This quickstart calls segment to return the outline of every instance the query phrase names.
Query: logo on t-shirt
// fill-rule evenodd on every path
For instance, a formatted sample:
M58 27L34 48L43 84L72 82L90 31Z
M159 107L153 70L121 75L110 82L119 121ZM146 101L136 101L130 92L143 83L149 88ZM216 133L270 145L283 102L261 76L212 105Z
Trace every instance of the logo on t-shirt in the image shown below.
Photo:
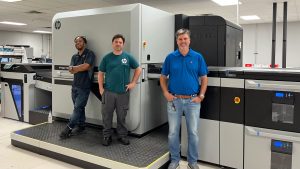
M124 58L121 60L123 64L126 64L127 63L127 59L125 58Z

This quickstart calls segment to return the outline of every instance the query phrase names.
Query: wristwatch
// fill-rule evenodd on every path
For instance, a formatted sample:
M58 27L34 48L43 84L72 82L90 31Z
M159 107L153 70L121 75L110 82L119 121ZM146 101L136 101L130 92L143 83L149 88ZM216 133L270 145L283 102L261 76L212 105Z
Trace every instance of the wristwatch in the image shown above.
M205 97L205 95L204 94L200 94L199 97L200 98L203 100Z

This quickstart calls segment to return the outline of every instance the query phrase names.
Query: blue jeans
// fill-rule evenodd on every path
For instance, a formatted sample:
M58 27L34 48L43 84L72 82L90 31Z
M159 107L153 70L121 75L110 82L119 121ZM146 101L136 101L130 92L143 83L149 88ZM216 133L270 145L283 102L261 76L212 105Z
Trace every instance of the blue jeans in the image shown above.
M77 125L82 126L84 126L86 118L85 115L85 107L87 103L90 91L90 89L84 89L72 86L72 99L74 106L73 114L72 114L68 124L68 127L72 129Z
M175 98L175 99L167 104L168 115L169 127L169 133L168 137L169 143L169 149L171 156L171 162L179 162L180 158L180 140L179 135L181 123L181 119L183 112L184 112L186 120L188 137L188 146L187 159L188 163L192 164L197 162L198 158L198 128L200 117L200 110L201 104L199 103L195 103L191 101L194 98L188 99L183 99Z

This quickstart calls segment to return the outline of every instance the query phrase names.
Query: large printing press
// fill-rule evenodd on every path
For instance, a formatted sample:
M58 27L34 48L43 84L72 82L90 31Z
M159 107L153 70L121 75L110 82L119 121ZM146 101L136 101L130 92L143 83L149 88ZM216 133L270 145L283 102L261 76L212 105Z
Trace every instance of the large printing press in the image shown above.
M135 88L130 94L130 105L126 121L132 136L138 136L137 140L146 138L158 129L158 134L163 138L156 143L163 148L165 152L156 157L148 164L142 165L136 155L145 156L156 148L143 149L134 144L125 156L120 157L115 154L121 152L114 149L106 155L93 154L92 150L85 151L84 149L67 145L58 140L57 133L50 132L49 137L33 140L24 139L24 137L33 138L30 134L21 136L16 132L12 134L12 144L16 146L55 158L63 157L68 162L86 168L100 167L113 168L161 168L169 161L167 139L167 132L159 128L167 123L166 101L162 94L158 80L163 62L168 53L174 50L174 33L176 29L184 27L192 30L191 41L191 48L201 52L209 65L208 86L205 99L201 106L199 133L199 161L237 169L300 169L300 142L300 105L300 70L295 69L245 68L241 67L243 58L242 47L242 28L218 16L194 16L176 15L141 4L130 4L121 6L59 13L54 16L53 21L52 51L53 59L51 85L43 88L47 89L51 88L52 96L38 96L52 100L52 115L58 119L68 119L72 112L71 87L73 76L67 71L71 57L75 51L73 40L77 35L84 35L88 40L88 47L94 51L96 56L94 88L91 92L86 109L87 123L98 126L102 124L101 105L97 83L97 68L103 56L111 50L111 39L114 34L121 33L126 37L125 50L133 54L142 68L142 74ZM39 73L29 74L17 71L14 76L9 74L25 65L16 65L8 66L3 64L1 74L2 86L10 86L2 97L5 102L3 109L6 117L28 122L32 101L24 101L28 98L32 99L30 94L33 76ZM22 87L23 103L22 102L23 115L18 115L18 105L14 113L6 110L5 106L12 107L14 95L6 96L10 91L15 81ZM181 155L185 158L187 149L187 137L185 119L183 116L181 134ZM92 146L98 145L96 141L91 143L86 140L88 145ZM35 90L35 96L45 93ZM38 152L28 145L39 148ZM141 149L137 152L131 152L132 149ZM34 82L36 88L39 82ZM8 79L17 76L12 80ZM122 152L128 150L124 148Z

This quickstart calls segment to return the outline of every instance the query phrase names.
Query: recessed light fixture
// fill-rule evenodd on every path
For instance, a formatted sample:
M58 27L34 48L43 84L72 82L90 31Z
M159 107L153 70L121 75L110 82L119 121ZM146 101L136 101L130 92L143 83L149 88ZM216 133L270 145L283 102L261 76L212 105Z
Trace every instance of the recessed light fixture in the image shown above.
M0 24L4 24L13 25L21 26L28 25L24 23L12 22L7 21L3 21L1 22L0 23Z
M21 0L0 0L0 1L9 2L14 2L23 1Z
M259 20L260 18L256 15L249 15L247 16L240 16L241 19L246 20Z
M211 0L221 6L225 6L236 5L238 4L238 0ZM239 2L239 5L243 3Z
M53 32L48 31L36 30L32 32L37 33L51 34Z

